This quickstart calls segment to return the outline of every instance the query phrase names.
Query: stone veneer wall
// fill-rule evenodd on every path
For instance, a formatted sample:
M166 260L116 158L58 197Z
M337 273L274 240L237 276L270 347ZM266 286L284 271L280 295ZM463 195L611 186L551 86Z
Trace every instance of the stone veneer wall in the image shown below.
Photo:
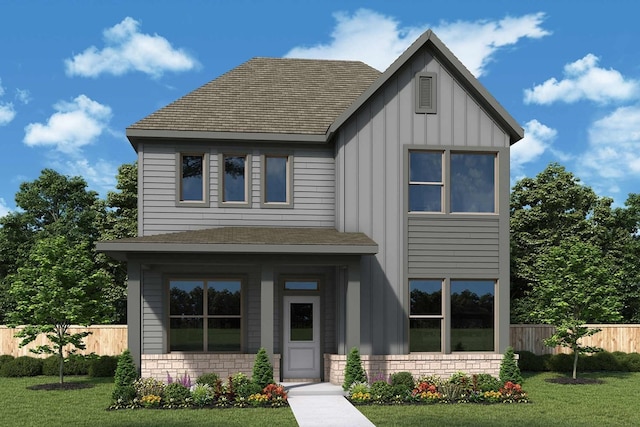
M146 378L151 377L166 382L168 373L174 378L188 374L193 381L199 376L205 373L216 373L222 380L234 374L241 372L251 377L256 354L226 354L190 353L171 353L167 354L141 354L141 377ZM274 354L271 361L274 369L274 378L277 383L280 376L280 354Z
M411 372L415 378L422 376L434 374L446 378L457 372L461 371L469 374L486 373L499 377L500 366L503 354L465 353L463 354L420 354L398 355L361 355L364 369L368 375L380 375L386 378L393 373L403 371ZM340 386L343 382L347 355L324 354L324 380Z

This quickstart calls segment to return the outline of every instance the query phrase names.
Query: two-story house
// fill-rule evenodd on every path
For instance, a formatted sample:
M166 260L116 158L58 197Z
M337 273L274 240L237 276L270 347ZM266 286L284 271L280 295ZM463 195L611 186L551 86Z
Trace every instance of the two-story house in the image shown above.
M361 62L325 60L254 58L128 127L127 136L138 155L139 237L99 243L97 249L128 263L129 347L144 376L166 378L166 374L215 372L222 376L241 371L250 373L256 351L263 346L272 357L276 380L315 379L341 383L346 355L352 347L359 347L365 367L372 375L407 370L419 374L449 374L456 371L498 373L502 353L509 344L509 146L524 137L520 126L431 31L424 32L383 74Z

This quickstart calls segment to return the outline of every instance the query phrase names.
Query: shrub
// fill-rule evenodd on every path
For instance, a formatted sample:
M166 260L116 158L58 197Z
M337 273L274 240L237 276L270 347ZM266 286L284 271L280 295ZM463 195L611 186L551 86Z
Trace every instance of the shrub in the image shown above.
M500 367L500 371L499 378L502 383L511 382L517 384L523 384L523 378L522 376L516 360L513 348L509 346L504 353Z
M370 385L370 390L371 398L374 402L379 403L389 402L393 398L394 392L393 386L385 381L377 381Z
M471 387L472 383L472 379L468 375L463 372L456 372L449 378L448 383L457 385L463 389L468 389Z
M3 365L8 362L12 361L15 359L14 356L10 355L0 355L0 370L2 366Z
M132 401L136 396L136 391L133 385L138 378L137 370L130 352L127 348L119 357L116 370L114 377L115 388L112 397L114 402L123 402L127 403Z
M93 378L98 377L113 377L117 368L118 358L117 356L101 356L97 358L90 361L88 372L88 375Z
M196 384L207 384L212 387L215 388L217 383L219 379L218 375L214 373L206 373L199 376L196 381Z
M191 397L191 393L189 388L178 382L174 382L167 385L164 390L164 397L165 407L172 408L181 407L185 405Z
M546 365L549 370L557 372L568 372L572 371L573 367L573 355L571 354L559 353L561 354L551 355L548 359Z
M606 351L602 351L589 356L584 357L584 370L595 371L619 371L624 370L624 365L620 363L618 359L612 354Z
M614 354L618 360L621 365L628 371L633 372L640 372L640 353L634 352L632 353L626 353Z
M520 351L516 352L519 356L518 365L521 371L530 371L537 372L546 370L545 365L545 360L544 356L539 356L529 351Z
M0 367L0 376L5 377L16 377L35 376L42 375L43 360L41 359L28 356L22 356L6 362Z
M496 378L488 374L476 374L472 376L473 390L483 392L490 391L498 391L503 384Z
M345 369L343 386L343 390L348 390L352 383L357 382L366 382L367 380L366 375L362 366L362 365L358 348L352 348L347 357L346 365Z
M164 390L166 386L162 381L157 380L154 378L138 378L133 384L137 397L140 398L151 395L154 396L158 396L162 397L164 394Z
M413 377L411 373L406 371L401 371L391 375L391 385L395 387L402 387L409 391L413 389L415 383Z
M263 389L264 388L252 381L250 381L241 384L235 388L236 397L241 398L248 399L250 395L257 394L261 394Z
M214 392L212 387L208 384L196 384L191 391L191 396L195 405L200 407L204 407L212 402L214 398Z
M253 382L259 385L264 388L269 384L274 383L273 374L273 367L270 362L269 357L265 349L261 347L256 355L252 373Z

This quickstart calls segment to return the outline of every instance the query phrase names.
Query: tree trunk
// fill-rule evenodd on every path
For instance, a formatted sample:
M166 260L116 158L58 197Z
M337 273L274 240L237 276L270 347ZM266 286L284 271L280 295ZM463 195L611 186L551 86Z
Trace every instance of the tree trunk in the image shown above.
M577 369L578 357L579 353L576 348L575 350L574 348L574 353L573 372L573 377L574 381L576 379Z
M58 351L59 363L59 383L63 385L64 371L64 363L63 350L63 346L59 345ZM59 331L58 338L59 338L59 342L62 342L61 337L62 339L62 331Z

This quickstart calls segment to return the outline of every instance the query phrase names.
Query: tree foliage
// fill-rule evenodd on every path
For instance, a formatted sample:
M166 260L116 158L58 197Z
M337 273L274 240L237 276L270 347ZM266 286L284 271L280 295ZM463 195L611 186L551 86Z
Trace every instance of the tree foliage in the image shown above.
M579 342L581 338L592 335L600 330L583 326L587 323L604 323L620 321L621 317L619 311L622 306L617 290L620 280L616 274L612 274L612 260L605 256L597 246L574 237L566 240L540 254L534 265L539 271L539 282L530 294L536 302L531 315L539 322L556 326L556 332L545 341L546 345L554 347L558 345L570 348L574 353L573 378L576 378L577 361L579 353L588 353L600 350L594 347L582 346Z
M110 315L110 306L104 303L102 296L102 288L108 284L110 278L104 271L95 269L89 244L74 242L63 236L53 236L38 240L29 254L28 263L7 278L10 285L9 292L16 302L15 307L7 316L11 326L25 325L16 336L22 339L20 343L21 347L33 342L40 334L45 334L51 343L39 346L30 351L37 353L57 354L59 359L60 382L63 383L64 350L67 344L79 349L84 349L83 339L90 333L86 332L71 334L68 329L72 325L88 325L101 322Z
M616 274L621 279L617 286L617 292L622 298L623 306L621 310L625 322L640 322L640 309L639 276L637 266L640 255L637 231L640 224L640 196L631 194L625 208L612 208L612 199L598 196L592 189L581 184L580 180L560 165L553 163L534 178L525 178L517 182L512 191L510 205L511 225L511 310L513 323L529 323L535 321L531 314L537 303L532 293L540 283L542 271L536 265L537 259L544 253L570 239L588 243L600 249L604 257L609 259L612 274Z

